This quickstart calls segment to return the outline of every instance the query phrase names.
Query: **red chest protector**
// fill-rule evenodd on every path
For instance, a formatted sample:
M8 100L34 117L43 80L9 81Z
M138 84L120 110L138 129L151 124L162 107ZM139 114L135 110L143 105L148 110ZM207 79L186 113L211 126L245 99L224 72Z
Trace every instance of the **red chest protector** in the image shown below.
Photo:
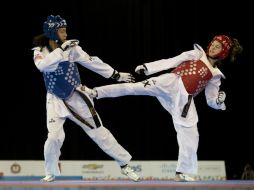
M205 87L209 81L213 76L211 72L204 62L200 60L195 61L191 60L192 61L188 61L184 62L174 69L172 72L180 76L181 76L183 83L187 92L192 95L195 96L201 92Z

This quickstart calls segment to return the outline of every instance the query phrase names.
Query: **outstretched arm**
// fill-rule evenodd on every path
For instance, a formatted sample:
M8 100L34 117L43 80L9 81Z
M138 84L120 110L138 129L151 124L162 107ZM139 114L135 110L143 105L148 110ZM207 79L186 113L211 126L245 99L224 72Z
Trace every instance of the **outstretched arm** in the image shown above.
M189 60L196 60L200 58L202 54L202 53L200 50L196 49L193 50L184 52L179 55L172 58L166 59L164 59L148 63L143 64L136 67L135 72L139 74L143 72L146 75L150 75L161 71L170 69L176 67L183 62Z
M103 62L102 60L95 56L89 56L85 51L84 52L80 46L75 46L72 50L72 51L71 55L74 62L78 62L79 63L83 66L92 71L106 78L110 78L114 79L119 82L134 82L134 80L133 76L129 73L119 72L114 69L109 65Z

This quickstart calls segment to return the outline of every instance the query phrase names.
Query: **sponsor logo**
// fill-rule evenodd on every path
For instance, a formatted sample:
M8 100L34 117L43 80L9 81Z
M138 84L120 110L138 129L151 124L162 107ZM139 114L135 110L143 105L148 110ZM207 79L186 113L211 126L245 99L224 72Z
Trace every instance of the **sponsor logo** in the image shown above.
M98 173L96 174L100 173L104 173L103 167L105 166L102 164L101 165L97 164L85 164L87 165L83 165L82 168L83 169L82 173L95 173L93 174Z
M13 164L12 164L10 168L11 172L15 174L20 173L21 169L21 166L19 164L15 163Z
M168 173L166 174L174 173L176 168L176 165L174 164L164 164L166 163L163 164L160 166L162 174L163 173Z
M132 169L136 172L142 172L142 166L140 165L134 165L136 166L131 166Z
M49 123L54 123L55 121L52 117L49 121Z
M82 167L83 169L96 170L102 168L103 168L103 167L102 163L101 165L95 164L86 164L88 165L83 165Z

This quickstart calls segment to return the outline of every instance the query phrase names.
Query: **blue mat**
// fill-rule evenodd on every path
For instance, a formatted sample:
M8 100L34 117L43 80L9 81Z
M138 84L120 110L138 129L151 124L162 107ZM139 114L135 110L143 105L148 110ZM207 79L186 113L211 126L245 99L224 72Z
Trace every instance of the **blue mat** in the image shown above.
M3 181L1 180L12 181L23 181L38 180L42 179L42 178L46 176L0 176L0 180ZM83 177L81 176L56 176L56 180L83 180Z

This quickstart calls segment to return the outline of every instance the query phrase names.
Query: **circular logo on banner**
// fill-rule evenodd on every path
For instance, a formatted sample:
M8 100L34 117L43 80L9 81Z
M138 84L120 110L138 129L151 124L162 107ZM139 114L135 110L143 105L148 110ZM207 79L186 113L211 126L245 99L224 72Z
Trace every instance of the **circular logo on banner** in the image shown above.
M15 174L20 172L21 170L21 166L19 164L15 163L13 164L12 164L10 168L12 173L14 173Z

